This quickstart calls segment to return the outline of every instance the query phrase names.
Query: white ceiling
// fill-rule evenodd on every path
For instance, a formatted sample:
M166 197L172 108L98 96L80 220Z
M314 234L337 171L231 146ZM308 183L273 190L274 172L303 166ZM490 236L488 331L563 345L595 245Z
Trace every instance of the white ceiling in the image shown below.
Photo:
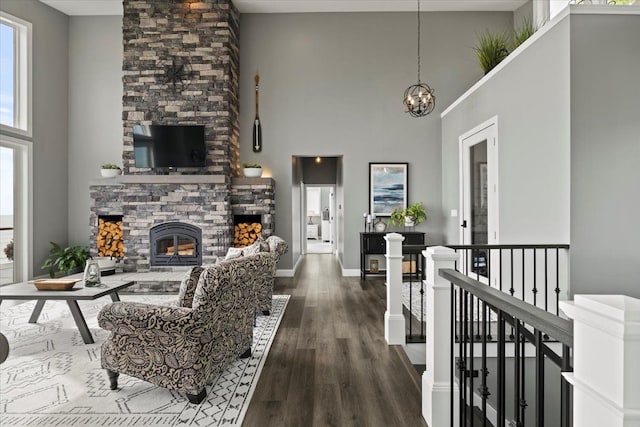
M416 0L232 0L241 13L281 13L304 12L379 12L402 11L415 11L417 4ZM524 4L527 0L420 0L420 6L422 11L511 11L515 10ZM69 15L122 15L122 0L40 0L40 1Z

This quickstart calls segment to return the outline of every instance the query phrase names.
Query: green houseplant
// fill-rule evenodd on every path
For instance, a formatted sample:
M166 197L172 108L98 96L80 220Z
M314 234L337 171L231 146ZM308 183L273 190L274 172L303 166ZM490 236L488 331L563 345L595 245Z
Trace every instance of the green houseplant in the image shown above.
M416 225L426 220L427 216L424 208L422 202L417 202L412 204L405 209L405 224L408 218Z
M244 163L243 166L243 175L246 177L260 177L262 174L262 167L260 164L254 163Z
M52 246L49 252L49 256L41 268L44 269L49 269L49 273L50 277L55 277L56 272L62 272L66 275L68 275L83 271L87 260L90 255L87 247L78 245L76 246L63 247L54 242L49 242Z
M118 166L114 164L108 163L101 165L101 173L102 177L107 178L112 178L121 174L121 168Z
M422 202L417 202L410 205L405 209L395 209L391 214L389 220L389 224L399 226L411 226L416 225L426 220L427 215Z
M536 26L532 22L527 19L524 19L520 26L516 28L514 33L513 40L513 49L515 49L523 43L537 31Z
M505 32L501 32L493 33L487 30L482 35L478 36L478 40L477 45L473 47L479 62L486 75L490 71L509 55L510 36Z

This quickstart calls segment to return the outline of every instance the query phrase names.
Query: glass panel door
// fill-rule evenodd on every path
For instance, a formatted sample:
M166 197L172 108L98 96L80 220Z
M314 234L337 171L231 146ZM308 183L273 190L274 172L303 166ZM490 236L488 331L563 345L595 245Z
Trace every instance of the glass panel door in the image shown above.
M16 254L15 247L14 220L15 216L14 207L14 172L15 150L4 146L0 146L0 250L0 285L16 282L15 261Z

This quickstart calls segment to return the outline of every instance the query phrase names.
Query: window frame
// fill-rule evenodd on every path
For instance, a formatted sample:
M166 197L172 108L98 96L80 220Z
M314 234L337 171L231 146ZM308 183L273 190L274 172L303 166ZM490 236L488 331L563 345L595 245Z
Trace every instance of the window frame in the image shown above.
M21 282L31 279L33 274L33 179L31 171L33 170L33 145L31 141L3 134L0 134L0 145L14 150L14 251L14 263L14 282Z
M0 22L15 29L14 46L14 126L0 124L0 131L7 134L11 134L23 137L31 138L33 133L33 122L32 117L33 113L32 98L32 24L26 21L0 10Z

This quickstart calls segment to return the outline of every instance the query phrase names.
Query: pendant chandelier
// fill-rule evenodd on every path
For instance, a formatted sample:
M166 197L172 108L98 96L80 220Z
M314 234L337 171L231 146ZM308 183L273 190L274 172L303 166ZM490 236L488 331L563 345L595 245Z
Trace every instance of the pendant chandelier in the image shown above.
M405 90L404 97L404 102L407 112L413 117L422 117L427 115L433 111L435 104L434 90L420 80L420 0L418 0L418 10L417 14L418 22L417 61L418 79L417 83L410 86Z

